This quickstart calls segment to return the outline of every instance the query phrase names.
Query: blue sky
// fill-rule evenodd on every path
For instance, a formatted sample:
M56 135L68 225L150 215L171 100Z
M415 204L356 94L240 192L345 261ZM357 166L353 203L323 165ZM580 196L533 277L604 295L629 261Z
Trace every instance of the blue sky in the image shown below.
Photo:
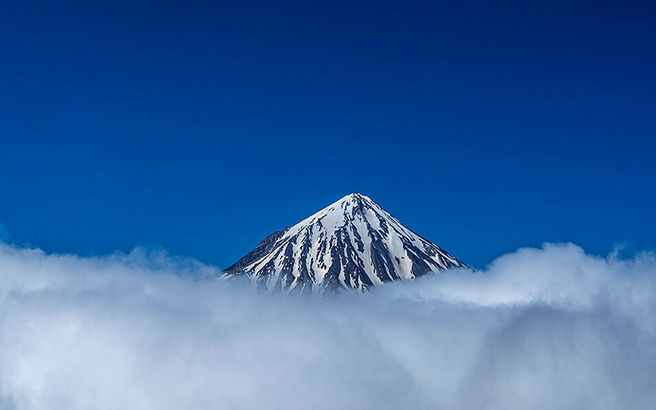
M573 241L593 253L608 253L617 242L634 249L656 249L656 163L656 31L654 6L644 2L602 2L591 5L573 2L438 2L225 2L91 2L72 4L3 2L0 18L2 91L0 95L0 221L14 242L38 246L49 251L100 254L150 244L222 266L230 265L268 234L296 222L350 192L363 192L416 231L470 264L481 268L499 254L548 241Z

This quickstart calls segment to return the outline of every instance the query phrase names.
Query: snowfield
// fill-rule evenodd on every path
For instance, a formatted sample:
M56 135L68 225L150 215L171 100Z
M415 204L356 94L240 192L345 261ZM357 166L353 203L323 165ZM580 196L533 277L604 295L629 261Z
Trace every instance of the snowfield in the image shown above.
M464 264L439 247L410 230L366 196L355 193L346 196L290 228L275 233L268 237L253 251L225 271L228 276L247 275L256 285L269 291L278 291L306 293L330 293L342 289L354 289L364 293L372 287L396 280L410 280L428 273L459 267L466 268Z

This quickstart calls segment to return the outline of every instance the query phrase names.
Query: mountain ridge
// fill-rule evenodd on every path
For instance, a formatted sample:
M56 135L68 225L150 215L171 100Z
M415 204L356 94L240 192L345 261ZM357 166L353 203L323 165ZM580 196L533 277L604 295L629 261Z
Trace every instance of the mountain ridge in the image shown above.
M288 292L313 293L330 293L343 289L354 289L364 293L370 288L395 280L410 280L428 273L454 268L469 268L466 264L452 256L439 246L429 241L405 226L396 218L384 210L370 198L358 193L351 193L294 225L273 233L265 238L250 252L223 272L227 277L246 275L255 285L268 291L284 290Z

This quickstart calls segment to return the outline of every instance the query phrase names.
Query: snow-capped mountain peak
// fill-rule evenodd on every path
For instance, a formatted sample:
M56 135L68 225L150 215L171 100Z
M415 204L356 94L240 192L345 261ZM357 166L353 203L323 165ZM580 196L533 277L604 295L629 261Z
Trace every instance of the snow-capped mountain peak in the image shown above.
M358 193L351 193L291 227L268 236L251 252L225 271L226 275L248 275L257 285L270 291L277 290L300 292L332 292L341 288L356 289L363 292L372 286L378 286L393 280L408 280L428 273L466 265L450 255L445 251L407 228L368 197Z

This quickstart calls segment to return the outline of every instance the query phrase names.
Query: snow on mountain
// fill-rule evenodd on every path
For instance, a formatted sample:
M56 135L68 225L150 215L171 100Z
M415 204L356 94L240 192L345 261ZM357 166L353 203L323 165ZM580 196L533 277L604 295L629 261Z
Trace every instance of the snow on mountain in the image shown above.
M379 286L386 282L397 280L410 280L428 273L454 268L467 266L436 245L423 238L408 228L366 196L353 192L295 225L268 236L253 250L224 272L226 276L246 275L259 287L271 291L328 293L343 289L355 289L363 293L373 286Z

